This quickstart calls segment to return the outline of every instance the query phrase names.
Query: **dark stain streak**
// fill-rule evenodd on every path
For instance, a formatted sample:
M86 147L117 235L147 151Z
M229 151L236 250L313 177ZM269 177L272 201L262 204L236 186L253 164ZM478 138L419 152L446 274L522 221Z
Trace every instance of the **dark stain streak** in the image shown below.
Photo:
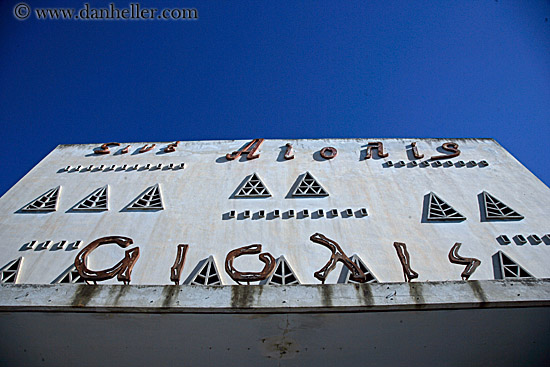
M478 281L469 281L465 282L471 287L475 295L478 300L481 300L479 307L483 308L487 305L488 301L488 300L485 294Z
M109 299L113 298L113 304L117 306L119 302L122 297L130 290L130 286L126 285L118 285L116 286L110 287L109 292Z
M85 307L99 290L98 286L93 285L81 284L83 285L78 285L78 287L70 304L74 307Z
M252 308L253 296L255 286L250 286L231 286L231 304L232 308Z
M357 299L366 306L373 306L374 304L374 299L370 285L371 284L364 283L362 284L354 284L354 287L357 295Z
M321 295L321 300L324 306L327 307L331 307L333 306L332 299L333 295L332 294L332 286L330 285L321 285L320 288L322 294Z
M422 308L426 306L426 303L423 294L422 284L420 283L405 283L409 285L410 291L410 295L414 298L413 301L414 301L417 308Z
M375 304L375 303L372 291L370 284L361 284L359 285L362 291L364 299L365 299L367 305L372 306L376 305Z
M166 308L172 306L179 292L179 286L173 285L167 285L163 287L162 294L162 307Z

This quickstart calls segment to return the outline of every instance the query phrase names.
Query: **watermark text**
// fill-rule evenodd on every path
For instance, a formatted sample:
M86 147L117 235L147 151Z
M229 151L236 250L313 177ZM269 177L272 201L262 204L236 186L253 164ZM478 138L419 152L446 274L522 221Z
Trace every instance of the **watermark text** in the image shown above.
M14 7L13 12L14 16L19 20L25 20L32 16L36 19L41 20L80 20L84 21L97 20L199 20L199 11L194 8L166 8L162 9L142 7L139 3L130 3L127 7L119 8L113 3L105 7L94 7L87 3L83 4L83 7L79 9L71 8L31 8L27 3L19 3Z

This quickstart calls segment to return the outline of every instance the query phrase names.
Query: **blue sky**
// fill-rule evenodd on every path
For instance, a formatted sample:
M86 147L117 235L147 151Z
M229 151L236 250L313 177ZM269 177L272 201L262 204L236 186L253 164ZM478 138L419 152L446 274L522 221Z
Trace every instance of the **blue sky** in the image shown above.
M174 7L197 8L199 20L97 21L14 19L13 8L19 1L0 2L0 118L3 147L0 152L3 170L0 182L1 195L58 144L106 142L268 138L383 137L493 137L547 184L550 184L550 19L550 2L533 0L435 1L260 1L195 0L191 1L143 1L141 7L165 8ZM84 2L24 0L31 7L82 7ZM103 7L110 2L90 0L90 7ZM114 2L118 8L128 7L129 2Z

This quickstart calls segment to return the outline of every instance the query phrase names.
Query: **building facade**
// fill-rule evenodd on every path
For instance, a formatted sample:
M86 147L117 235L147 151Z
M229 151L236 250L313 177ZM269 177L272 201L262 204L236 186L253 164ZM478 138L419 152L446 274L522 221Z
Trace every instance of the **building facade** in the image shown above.
M58 146L0 199L2 289L0 307L6 364L67 362L91 365L116 361L133 365L181 361L184 365L233 364L303 365L313 363L331 365L340 360L363 364L463 364L473 356L486 362L537 364L550 358L542 339L550 330L548 313L550 261L550 189L492 139L365 139L275 140L256 139L247 141L215 141L73 145ZM84 346L101 340L103 355L68 342L64 358L39 343L22 349L36 328L81 338ZM513 340L488 347L487 342L496 340L489 330L525 335L521 342ZM439 355L435 350L454 342L447 355ZM94 331L76 333L79 324ZM134 318L141 329L131 333Z

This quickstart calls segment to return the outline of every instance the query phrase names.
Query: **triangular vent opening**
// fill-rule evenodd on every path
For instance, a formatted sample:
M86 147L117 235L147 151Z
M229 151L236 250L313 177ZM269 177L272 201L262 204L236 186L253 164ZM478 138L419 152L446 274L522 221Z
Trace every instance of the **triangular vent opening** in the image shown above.
M23 211L56 211L58 206L59 195L61 186L56 187L50 190L21 209Z
M430 192L429 196L428 211L427 220L436 221L461 221L467 219L457 211L451 206L432 192Z
M73 264L71 267L70 267L64 272L56 283L73 284L82 283L86 283L84 279L81 277L76 268Z
M108 193L109 189L107 184L106 186L99 188L93 192L87 197L80 202L77 206L72 209L74 210L97 211L103 211L108 210Z
M213 256L210 256L204 263L200 269L198 270L196 274L188 284L195 285L221 285L221 281L220 279L218 270Z
M532 278L533 276L516 262L506 255L501 251L499 251L499 258L500 262L502 279L519 278Z
M235 196L240 198L249 197L270 197L271 195L269 191L265 185L256 173L253 173L249 178L239 190Z
M126 208L129 210L160 210L164 209L163 204L161 192L159 183L147 189L133 202Z
M306 172L303 176L301 180L292 194L292 196L300 196L304 197L319 196L329 196L328 192L324 189L310 173Z
M0 284L13 284L17 283L18 278L21 267L24 258L21 257L7 264L0 272Z
M280 256L276 262L276 268L272 275L260 284L277 285L286 285L301 284L293 270L287 261L284 256Z
M366 283L378 283L378 280L376 278L360 258L358 255L354 254L350 258L363 272L366 276ZM350 278L351 273L347 267L343 266L341 274L339 279L339 283L343 283L346 284L350 283L355 284L362 284L359 282L355 281Z
M524 218L524 217L504 203L498 199L488 193L484 191L482 194L483 198L484 211L486 219L491 220L520 220Z

